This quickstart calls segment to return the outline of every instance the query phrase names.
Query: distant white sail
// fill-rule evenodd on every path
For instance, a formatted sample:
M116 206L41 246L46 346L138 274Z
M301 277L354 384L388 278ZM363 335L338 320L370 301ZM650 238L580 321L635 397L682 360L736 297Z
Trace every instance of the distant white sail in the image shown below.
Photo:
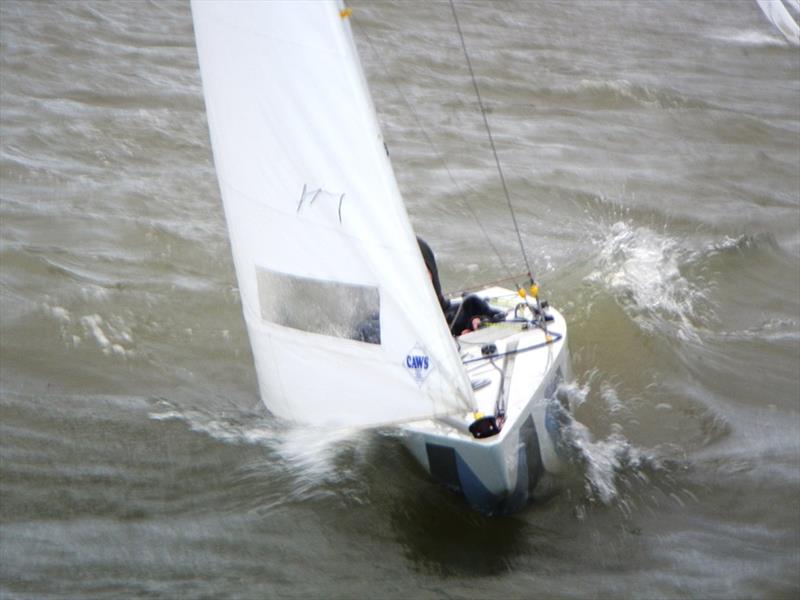
M192 10L214 158L226 215L241 298L263 400L271 411L283 417L309 423L365 426L469 410L473 400L470 384L438 305L388 159L346 15L336 2L193 1Z
M800 46L800 28L784 5L780 0L756 0L762 11L771 23L783 34L787 41L796 46Z

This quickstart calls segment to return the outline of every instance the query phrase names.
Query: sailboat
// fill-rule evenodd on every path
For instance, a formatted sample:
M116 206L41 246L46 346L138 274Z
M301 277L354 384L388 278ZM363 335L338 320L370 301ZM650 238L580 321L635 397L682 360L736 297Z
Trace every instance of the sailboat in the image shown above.
M301 424L329 428L397 427L406 446L431 477L463 494L471 507L490 514L513 512L524 506L545 473L557 473L564 467L559 436L565 410L555 398L559 383L570 374L566 324L560 312L540 301L533 278L515 290L489 286L477 294L505 312L507 320L454 337L445 321L395 180L351 31L350 12L341 2L240 2L193 0L192 11L212 147L242 303L262 399L274 416ZM364 336L364 323L374 324L373 335Z
M800 27L789 11L781 0L755 0L763 13L773 26L780 31L789 43L794 46L800 46ZM800 0L788 0L796 12L800 14Z

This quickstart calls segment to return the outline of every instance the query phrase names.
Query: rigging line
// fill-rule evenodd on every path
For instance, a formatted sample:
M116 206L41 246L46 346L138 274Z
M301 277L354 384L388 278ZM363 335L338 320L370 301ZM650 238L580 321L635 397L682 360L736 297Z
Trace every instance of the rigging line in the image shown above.
M492 355L485 356L481 356L465 360L462 359L462 364L465 365L481 361L490 360L500 357L515 354L519 354L553 345L563 339L563 334L556 332L551 332L552 339L546 341L521 348L517 348L513 350L503 352L499 352Z
M416 122L418 128L423 135L439 161L444 167L450 180L456 189L463 204L469 211L482 233L486 241L498 259L504 271L509 275L508 279L513 280L516 286L516 278L503 259L502 255L492 241L482 222L470 204L466 199L466 195L452 173L447 162L436 146L424 127L418 114L390 73L380 54L375 47L369 35L360 26L357 22L353 21L359 32L366 40L373 54L380 64L389 80L401 98Z
M449 0L450 5L457 29L473 85L477 98L480 110L488 136L492 151L514 226L524 261L530 277L533 281L533 274L527 256L509 193L487 117L473 69L466 47L464 38L457 15L455 7L454 0Z
M451 298L457 296L462 296L470 292L474 292L479 291L488 287L492 287L505 282L511 281L515 283L515 286L518 278L523 278L529 275L529 273L521 273L519 274L482 283L477 285L456 290L444 292L444 296ZM517 295L515 291L513 295ZM521 287L517 285L518 288Z

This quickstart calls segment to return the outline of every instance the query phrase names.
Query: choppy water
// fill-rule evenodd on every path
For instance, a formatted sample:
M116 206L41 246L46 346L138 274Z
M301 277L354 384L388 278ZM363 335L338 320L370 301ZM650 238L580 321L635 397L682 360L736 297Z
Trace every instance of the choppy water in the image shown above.
M800 592L800 56L769 27L754 2L536 2L460 4L459 12L526 243L549 298L568 318L576 379L566 388L579 421L570 433L580 454L575 475L552 496L510 518L483 518L431 483L390 434L333 435L292 430L269 416L259 402L210 152L188 4L160 2L4 2L0 3L0 352L0 596L7 598L142 596L165 597L796 597ZM499 265L472 218L475 211L512 268L523 269L451 17L446 3L358 3L353 17L359 44L399 181L416 228L436 247L446 288L454 290L495 277ZM410 103L451 173L437 159L406 103Z

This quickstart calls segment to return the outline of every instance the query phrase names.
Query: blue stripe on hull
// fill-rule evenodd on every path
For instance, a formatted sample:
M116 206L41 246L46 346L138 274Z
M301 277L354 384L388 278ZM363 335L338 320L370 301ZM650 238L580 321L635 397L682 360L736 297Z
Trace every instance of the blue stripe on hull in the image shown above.
M496 515L512 513L524 507L530 497L543 471L538 437L532 417L528 415L526 422L520 427L517 466L517 480L515 488L509 493L499 495L492 493L453 447L426 443L426 448L431 475L441 483L463 495L472 508L486 514Z

